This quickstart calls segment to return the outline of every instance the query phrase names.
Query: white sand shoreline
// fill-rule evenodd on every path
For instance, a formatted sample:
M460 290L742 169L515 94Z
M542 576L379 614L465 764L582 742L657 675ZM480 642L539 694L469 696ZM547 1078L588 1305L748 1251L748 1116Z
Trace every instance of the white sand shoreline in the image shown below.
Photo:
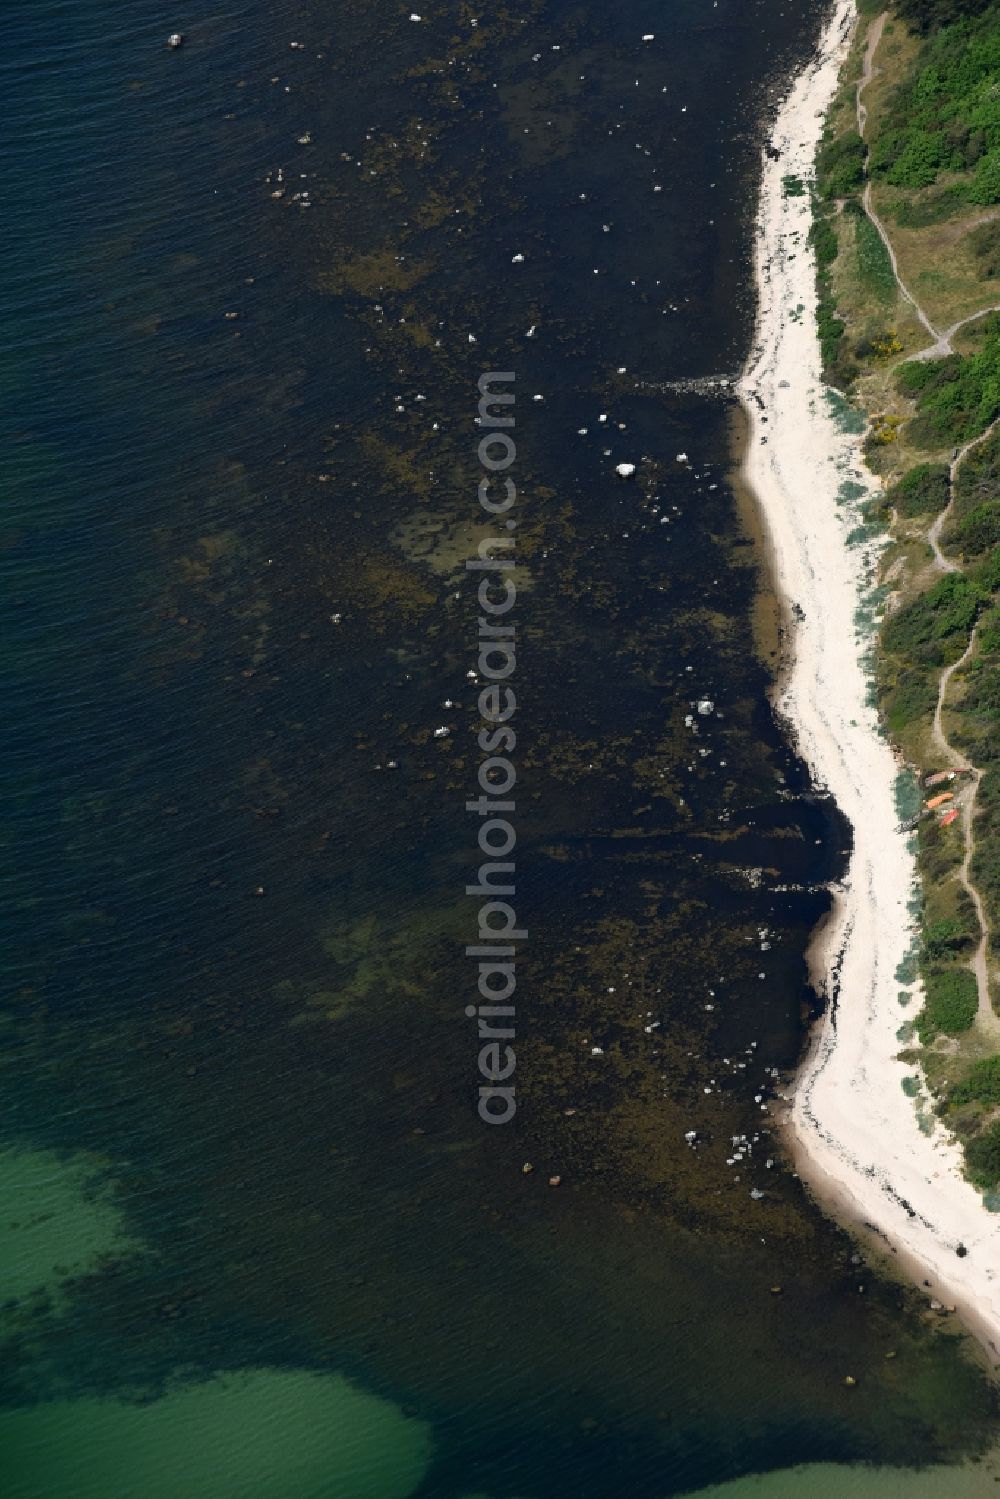
M894 793L897 765L871 708L855 614L872 562L871 552L846 542L857 521L856 506L837 501L844 480L876 487L862 463L859 438L840 430L822 383L816 320L815 263L807 242L811 219L809 198L783 192L784 177L812 178L815 149L856 20L853 0L836 0L818 52L797 78L778 116L764 163L756 252L758 316L753 349L739 389L750 420L744 474L760 505L772 552L776 588L796 612L792 655L775 701L816 781L830 792L853 826L854 850L847 876L813 951L815 974L832 1001L816 1030L796 1084L788 1122L800 1175L839 1215L874 1231L931 1297L956 1307L996 1360L1000 1358L1000 1216L988 1213L974 1189L961 1177L961 1152L937 1123L925 1134L901 1082L914 1071L898 1061L898 1030L920 1004L899 1005L896 969L912 947L913 923L908 909L916 872L906 837L897 833Z

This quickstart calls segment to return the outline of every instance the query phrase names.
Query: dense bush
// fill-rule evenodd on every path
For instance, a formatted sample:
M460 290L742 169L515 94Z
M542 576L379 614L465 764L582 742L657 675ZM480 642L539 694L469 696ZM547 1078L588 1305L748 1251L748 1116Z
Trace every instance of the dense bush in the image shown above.
M897 378L897 385L903 393L918 398L928 392L932 392L947 383L960 371L962 363L962 355L952 354L937 360L930 359L910 361L900 367Z
M929 188L943 171L966 174L963 186L966 197L983 204L1000 201L1000 100L992 87L1000 68L1000 4L959 4L954 0L919 0L921 10L907 13L925 33L935 32L923 45L912 74L891 99L879 133L872 139L868 163L869 174L899 188L917 190Z
M966 1143L966 1162L969 1174L975 1183L985 1189L992 1189L1000 1179L1000 1123L995 1123Z
M957 474L955 486L955 518L960 521L981 505L1000 498L1000 432L978 445L966 456Z
M836 259L838 251L838 243L837 236L829 217L817 213L810 231L810 238L813 245L819 270L828 269Z
M918 197L901 196L894 203L886 205L885 212L895 223L904 228L922 228L945 221L959 213L966 213L968 209L968 198L962 181L944 184L932 192L928 192Z
M894 735L916 720L933 713L937 696L937 684L936 675L926 668L910 667L903 669L894 683L883 691L881 706L889 732Z
M969 234L967 242L975 258L976 272L979 279L992 279L1000 276L1000 220L993 220L977 226Z
M967 551L977 555L1000 543L1000 500L986 502L978 506L962 519L954 529L954 539Z
M990 205L1000 202L1000 148L995 148L978 160L972 182L969 187L969 196L972 202L983 205Z
M818 188L821 196L827 199L847 197L857 193L864 184L866 150L864 142L857 131L848 131L843 134L824 141L819 148L816 163Z
M935 644L955 635L967 637L984 601L983 592L976 582L959 573L948 573L887 621L883 633L883 644L888 651L938 662L944 657Z
M994 608L979 621L979 641L981 650L985 653L995 653L1000 652L1000 609ZM1000 719L1000 699L998 699L997 707L998 719Z
M936 701L940 668L963 652L970 632L989 595L978 580L956 572L941 576L934 585L886 620L882 632L882 646L888 658L880 692L880 706L890 734L897 734L917 719L932 715Z
M856 367L848 356L844 341L845 323L837 314L836 302L833 293L830 268L837 257L839 246L837 234L829 218L818 210L814 215L810 233L810 240L816 257L818 294L817 325L820 344L824 379L830 384L842 390L848 390L856 373Z
M911 127L886 130L878 137L871 152L870 169L872 176L883 177L893 186L917 189L931 186L943 165L950 163L950 155L943 133L939 131L919 133Z
M963 921L955 917L947 917L930 923L924 930L922 938L922 950L924 959L932 963L956 954L971 943L971 937Z
M980 715L985 718L995 718L1000 725L1000 667L995 662L987 663L980 662L977 670L969 672L961 705L963 714Z
M980 655L966 675L964 689L954 730L954 738L972 762L982 768L1000 759L1000 664ZM978 639L982 651L990 648L989 633L981 625ZM982 815L976 821L977 850L983 836ZM976 804L981 810L983 793L981 788Z
M977 564L968 575L978 588L982 597L986 600L1000 589L1000 546L990 552L984 561Z
M1000 1103L1000 1055L994 1055L980 1059L974 1064L967 1077L952 1088L949 1097L950 1104L957 1105L975 1101L990 1104Z
M978 811L976 822L976 846L970 866L971 876L986 903L988 924L995 943L998 931L997 914L1000 909L1000 761L987 766L981 780L977 799Z
M887 491L887 500L901 517L910 518L921 515L939 513L949 502L949 470L947 465L923 463L906 472L901 479Z
M919 1038L924 1045L938 1034L957 1035L969 1029L973 1024L978 1008L978 991L975 977L968 969L954 967L928 969L924 974L926 998L925 1005L917 1017L916 1026Z
M912 361L901 366L897 378L899 390L917 401L917 415L909 427L910 440L919 446L930 447L964 443L984 430L1000 412L1000 332L991 327L985 329L981 347L969 356L951 355L939 360Z
M897 0L896 8L898 15L923 32L932 31L962 18L977 15L991 8L993 0Z
M925 882L940 882L953 873L957 862L955 840L951 832L934 819L923 819L918 826L919 852L919 865L921 877Z

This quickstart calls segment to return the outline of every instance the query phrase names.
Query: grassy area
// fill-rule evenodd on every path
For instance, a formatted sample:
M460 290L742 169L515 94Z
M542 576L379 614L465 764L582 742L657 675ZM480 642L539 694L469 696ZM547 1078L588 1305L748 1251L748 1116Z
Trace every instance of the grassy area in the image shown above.
M875 226L865 214L858 218L855 230L855 249L857 257L858 277L862 288L872 297L884 305L895 305L898 295L898 287L887 250ZM898 346L889 352L900 352Z
M872 195L876 209L890 228L902 277L937 328L946 329L987 305L1000 304L1000 281L995 274L981 275L990 265L975 253L973 236L982 228L1000 221L1000 210L975 210L961 202L946 222L919 224L893 222L893 213L899 214L902 203L915 199L949 201L945 190L936 188L907 200L907 195L877 187Z

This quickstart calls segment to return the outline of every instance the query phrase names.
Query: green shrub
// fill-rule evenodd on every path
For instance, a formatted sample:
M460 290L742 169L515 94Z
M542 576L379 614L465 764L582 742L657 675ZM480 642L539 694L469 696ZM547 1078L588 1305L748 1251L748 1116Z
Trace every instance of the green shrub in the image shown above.
M988 555L983 562L977 563L968 576L979 590L982 597L986 600L1000 589L1000 547L995 547Z
M967 456L960 467L956 479L954 490L955 503L954 510L956 520L961 521L980 505L1000 498L1000 434L996 434L975 447Z
M881 706L890 734L896 735L909 724L933 713L937 697L937 687L936 674L930 670L912 667L902 669L897 680L883 692Z
M974 1022L978 1008L978 991L975 977L968 969L954 967L926 969L924 976L926 998L924 1006L917 1017L916 1024L921 1043L926 1044L940 1033L954 1036L968 1030Z
M921 654L935 664L943 659L939 651L921 649L955 635L967 636L984 601L983 592L975 582L958 573L949 573L942 577L929 589L890 618L884 627L883 642L887 650L908 655Z
M935 819L926 818L922 820L918 827L919 853L919 869L925 884L940 882L950 875L960 861L956 856L956 846L954 836Z
M882 150L873 154L872 173L880 171L891 185L916 189L927 187L934 183L941 168L947 163L949 154L943 133L914 134L905 132L893 132L880 143Z
M954 731L956 741L974 763L986 770L1000 760L1000 661L980 655L974 662L966 677L965 686ZM983 817L990 788L981 783L977 800L976 841L975 861L983 850L989 857L991 836L1000 835L1000 827L996 826L993 819ZM984 652L987 644L981 632L979 639Z
M817 185L820 195L827 199L847 197L858 192L865 180L866 146L857 131L852 130L822 143L817 154Z
M932 393L946 385L960 374L963 361L961 355L953 354L938 360L914 360L901 365L897 374L897 385L902 393L918 397L928 392Z
M943 464L923 463L905 473L899 481L888 489L887 499L901 517L907 518L940 512L949 502L949 467Z
M987 654L1000 652L1000 609L995 608L985 616L981 618L979 625L979 642L981 650ZM998 696L997 711L1000 716L1000 696Z
M969 196L974 203L988 205L1000 202L1000 149L994 149L984 156L977 164L973 181L969 189Z
M1000 201L1000 101L993 88L1000 69L1000 36L996 5L980 0L899 0L902 14L927 37L903 83L890 98L879 129L871 141L868 163L870 175L909 192L926 192L944 172L960 174L959 191L968 199L982 204ZM944 204L935 202L933 212L939 216Z
M928 924L923 933L922 940L922 949L924 960L932 963L954 955L970 944L971 937L964 923L958 918L943 918Z
M970 1102L979 1102L989 1104L1000 1104L1000 1055L994 1055L980 1059L974 1064L966 1078L961 1081L952 1088L949 1095L949 1102L956 1106Z
M901 228L922 228L945 221L960 212L965 213L968 209L968 200L964 182L946 184L917 198L902 196L886 208L886 212Z
M970 873L986 905L987 920L995 949L1000 907L1000 759L986 766L980 783L977 801L979 812L976 825L976 846L970 866Z
M978 554L1000 544L1000 499L980 504L966 516L954 529L954 537L968 551Z
M897 0L896 9L899 16L924 33L933 31L964 17L976 15L989 8L993 0Z
M858 370L848 356L844 341L845 323L838 317L835 299L833 295L830 268L837 257L839 248L837 235L829 218L818 210L814 215L809 237L816 256L818 299L816 314L824 380L830 385L842 391L848 390Z
M1000 1122L996 1122L966 1143L966 1163L969 1174L975 1184L984 1189L992 1189L1000 1179Z
M977 277L982 280L1000 277L1000 220L995 220L976 226L968 236L967 241L975 259Z
M1000 335L994 322L986 321L981 347L968 356L952 355L937 360L911 361L901 366L897 375L897 385L901 392L915 398L918 416L910 423L909 437L916 446L933 447L964 443L982 432L1000 412Z
M836 259L838 251L838 238L828 217L816 214L810 232L810 238L814 248L818 266L822 268L830 266Z

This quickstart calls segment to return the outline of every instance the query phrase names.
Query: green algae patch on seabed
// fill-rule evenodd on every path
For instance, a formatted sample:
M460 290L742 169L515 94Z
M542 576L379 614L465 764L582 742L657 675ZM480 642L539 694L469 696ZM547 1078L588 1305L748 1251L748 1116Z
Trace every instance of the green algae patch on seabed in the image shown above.
M55 1495L84 1499L217 1499L365 1499L406 1499L420 1484L431 1453L427 1426L404 1416L392 1403L356 1390L344 1377L262 1370L176 1391L151 1404L92 1398L53 1402L0 1413L0 1448L4 1452L5 1499L39 1499Z
M106 1163L84 1152L65 1156L55 1151L9 1149L0 1152L0 1281L5 1299L41 1296L58 1301L60 1284L83 1271L97 1266L105 1256L136 1248L136 1243L124 1235L123 1216L114 1201L110 1187L101 1182L101 1173L107 1169Z
M983 1499L996 1494L1000 1468L991 1461L976 1466L936 1467L920 1471L869 1466L846 1466L820 1464L742 1478L729 1483L697 1491L697 1499L799 1499L805 1491L814 1499L936 1499L943 1494L949 1499Z

